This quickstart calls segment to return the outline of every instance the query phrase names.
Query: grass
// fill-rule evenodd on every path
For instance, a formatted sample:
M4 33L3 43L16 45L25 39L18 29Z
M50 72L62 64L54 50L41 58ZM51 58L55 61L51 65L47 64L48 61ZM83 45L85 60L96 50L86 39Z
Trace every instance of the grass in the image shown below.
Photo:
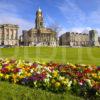
M29 60L33 60L46 61L46 62L51 61L62 63L65 63L70 62L75 64L78 63L91 64L100 65L100 48L74 48L56 47L23 47L18 47L14 48L1 48L0 51L0 57L3 58L12 58ZM82 100L82 98L79 98L75 96L66 93L64 94L56 94L48 92L43 90L31 89L32 88L22 86L9 84L8 82L0 82L0 100L48 100L46 99L51 100Z
M57 47L52 48L54 47L17 47L15 48L1 48L0 51L0 57L5 58L15 58L19 59L34 60L32 59L43 61L47 61L45 62L52 61L61 63L65 63L70 62L75 64L80 63L89 64L93 64L100 65L100 48L95 48L97 47L93 48L73 48Z
M13 83L13 85L7 82L0 82L0 100L84 100L78 97L74 96L73 96L69 94L65 93L66 94L56 94L42 90L38 89L34 89L27 87L18 85L14 85Z

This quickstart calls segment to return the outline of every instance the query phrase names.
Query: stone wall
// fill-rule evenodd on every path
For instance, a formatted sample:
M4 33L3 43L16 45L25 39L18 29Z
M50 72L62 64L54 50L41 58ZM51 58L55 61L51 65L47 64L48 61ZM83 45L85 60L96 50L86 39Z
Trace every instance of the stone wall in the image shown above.
M1 25L0 30L0 45L18 45L19 44L18 41L18 28L20 28L16 25L8 24L3 24L5 25Z
M34 33L31 31L27 31L27 33L23 33L23 39L24 37L23 41L24 39L24 44L27 45L31 45L36 46L40 45L38 46L56 46L56 38L54 34L50 33Z
M90 46L90 39L89 34L84 33L70 32L66 32L66 33L60 36L59 39L59 45L68 46ZM96 38L97 36L96 34L95 39L96 40L98 39Z

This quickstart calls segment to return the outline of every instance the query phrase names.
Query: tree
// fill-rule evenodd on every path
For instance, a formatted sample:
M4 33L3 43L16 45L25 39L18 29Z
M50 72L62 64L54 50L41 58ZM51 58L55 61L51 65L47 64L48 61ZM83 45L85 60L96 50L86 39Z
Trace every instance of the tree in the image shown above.
M52 30L56 32L56 36L58 37L58 35L62 30L61 26L59 24L55 23L52 24L48 27L52 29Z

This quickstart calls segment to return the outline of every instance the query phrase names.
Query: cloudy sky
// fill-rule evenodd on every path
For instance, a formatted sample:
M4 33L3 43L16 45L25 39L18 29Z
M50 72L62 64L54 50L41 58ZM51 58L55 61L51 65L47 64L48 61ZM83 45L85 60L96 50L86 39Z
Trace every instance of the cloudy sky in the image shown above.
M60 26L63 32L66 31L77 31L79 32L84 31L88 29L98 29L96 30L100 31L100 0L0 0L0 24L6 23L17 24L20 26L20 29L26 29L26 30L31 28L34 27L34 23L36 10L40 7L42 9L45 23L45 26L47 26L51 25L55 23Z

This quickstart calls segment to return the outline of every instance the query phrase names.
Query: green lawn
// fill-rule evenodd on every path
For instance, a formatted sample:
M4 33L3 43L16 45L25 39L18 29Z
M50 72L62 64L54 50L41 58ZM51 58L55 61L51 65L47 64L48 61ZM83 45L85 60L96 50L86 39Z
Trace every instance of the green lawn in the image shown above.
M31 47L18 47L14 48L1 48L0 51L0 57L7 58L7 57L20 59L33 60L33 59L43 61L53 61L61 63L65 63L70 62L75 64L78 63L93 64L100 65L100 48L73 48L57 47Z
M57 94L53 93L38 89L33 89L28 87L17 85L13 85L7 82L0 82L0 100L82 100L84 99L68 94L69 93L61 94Z
M74 63L78 63L91 64L100 65L100 48L74 48L56 47L23 47L17 47L15 48L1 48L0 51L0 57L3 58L9 58L31 60L38 60L43 62L44 60L45 62L52 61L61 63L65 63L69 62ZM0 100L57 100L82 100L82 97L81 99L75 96L71 95L67 93L63 94L56 94L42 90L30 89L32 88L22 86L9 84L8 82L0 82Z

